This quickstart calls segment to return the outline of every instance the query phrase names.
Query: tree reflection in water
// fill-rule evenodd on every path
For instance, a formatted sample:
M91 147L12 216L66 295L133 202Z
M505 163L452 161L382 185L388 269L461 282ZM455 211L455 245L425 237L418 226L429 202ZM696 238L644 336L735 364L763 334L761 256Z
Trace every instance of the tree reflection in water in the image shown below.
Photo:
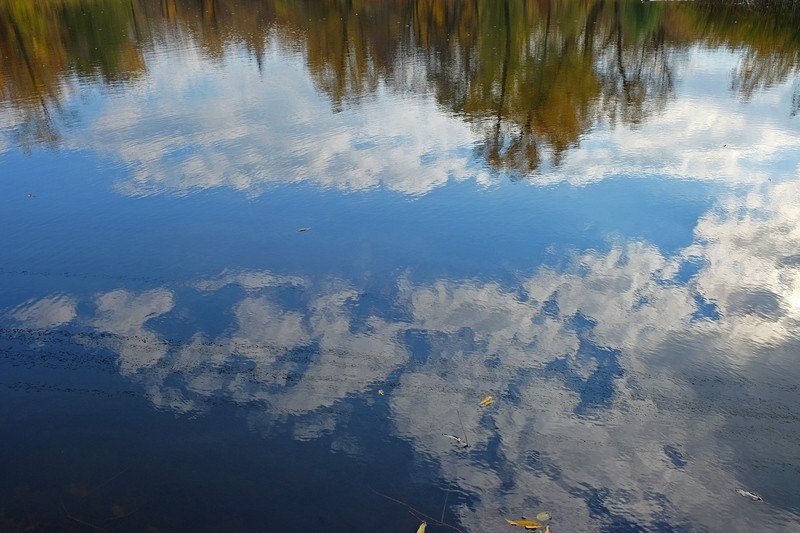
M558 165L589 129L604 121L635 126L663 108L674 89L675 72L687 50L694 46L727 47L746 51L731 78L731 88L746 100L758 91L784 81L797 70L800 53L798 10L754 3L750 6L713 2L648 3L599 0L579 3L564 0L459 2L423 0L392 2L348 1L224 0L143 2L80 0L10 0L0 5L0 51L5 59L0 69L0 92L6 109L18 116L12 139L21 146L59 145L60 131L76 119L60 106L61 97L83 79L100 80L112 87L140 79L148 71L147 51L168 42L193 41L210 58L222 61L230 44L245 46L260 68L267 50L273 47L302 55L319 91L327 94L335 111L357 103L383 86L398 92L433 93L440 105L473 124L482 137L477 149L491 167L521 178L549 165Z

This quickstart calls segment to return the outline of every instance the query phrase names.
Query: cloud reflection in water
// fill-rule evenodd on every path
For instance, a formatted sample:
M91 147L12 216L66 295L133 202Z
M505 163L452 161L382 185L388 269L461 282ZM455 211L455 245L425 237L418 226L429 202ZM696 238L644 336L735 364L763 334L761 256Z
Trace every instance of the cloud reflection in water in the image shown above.
M621 527L658 528L664 517L687 516L713 530L766 523L779 528L789 519L772 508L753 508L744 516L730 512L740 503L732 489L745 484L789 507L797 503L768 477L797 456L796 429L800 416L794 403L800 271L796 250L800 244L800 184L790 182L759 188L745 196L730 196L698 222L693 243L669 258L647 243L619 241L608 252L576 251L565 269L543 267L511 288L492 281L458 280L414 281L412 272L399 278L384 306L358 307L367 296L359 287L342 280L315 280L256 271L231 271L188 283L181 291L194 291L213 303L224 291L237 290L228 325L212 336L199 327L188 339L169 339L160 333L157 318L192 315L175 289L164 287L138 293L117 289L94 297L94 316L76 313L76 298L58 294L24 304L8 312L6 318L23 327L51 328L71 323L99 333L88 341L117 352L120 371L142 387L154 405L180 412L200 412L218 400L249 406L250 422L263 429L290 417L297 420L295 438L307 439L333 431L348 415L347 400L385 389L395 435L412 442L419 454L438 463L444 476L479 499L475 507L460 509L463 522L476 530L492 530L498 517L544 506L553 511L565 531L589 530L598 518ZM460 434L462 421L472 447L459 451L442 433ZM338 449L359 453L357 435L339 437ZM737 462L750 462L759 453L760 473L736 467ZM487 393L497 397L495 405L481 410L476 403Z
M425 92L409 97L402 91L412 89L379 83L373 95L353 108L331 114L328 98L320 94L299 59L275 48L262 61L270 76L264 79L245 51L231 46L222 65L204 56L201 49L191 46L159 55L149 66L146 80L132 81L127 89L87 108L76 91L64 105L83 117L85 128L64 131L60 143L73 150L88 150L127 170L114 187L125 196L183 195L215 188L230 188L255 198L274 186L303 183L344 191L364 191L380 187L412 197L427 194L453 180L473 180L482 187L499 183L498 177L475 152L485 125L479 119L471 122L447 111ZM738 54L698 47L685 56L685 69L712 73L703 85L686 84L676 96L641 124L631 125L603 119L580 137L580 150L570 150L561 157L559 165L546 165L524 177L537 187L563 183L582 186L622 175L657 176L743 185L788 179L796 173L796 154L800 148L800 138L783 111L793 97L794 85L788 81L733 105L727 98L729 72L739 63Z

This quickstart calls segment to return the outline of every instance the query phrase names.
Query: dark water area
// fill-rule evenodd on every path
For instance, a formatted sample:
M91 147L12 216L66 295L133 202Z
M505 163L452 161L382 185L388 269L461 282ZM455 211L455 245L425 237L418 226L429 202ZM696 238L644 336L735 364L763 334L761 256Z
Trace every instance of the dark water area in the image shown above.
M554 533L636 531L800 531L800 8L793 2L485 1L1 0L0 19L0 531L419 531L518 531L506 520L534 519Z

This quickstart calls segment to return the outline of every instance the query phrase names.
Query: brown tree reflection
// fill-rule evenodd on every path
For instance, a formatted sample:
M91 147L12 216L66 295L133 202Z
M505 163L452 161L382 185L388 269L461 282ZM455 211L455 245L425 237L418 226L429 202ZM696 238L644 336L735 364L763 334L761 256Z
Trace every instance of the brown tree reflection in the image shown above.
M397 0L389 3L364 0L162 0L158 3L139 0L8 0L0 4L0 98L18 117L14 135L19 145L58 144L59 129L69 117L58 102L70 80L99 80L111 86L138 79L147 71L146 51L170 43L189 41L211 59L221 60L230 46L245 47L260 68L267 49L273 47L302 55L318 90L328 95L334 111L357 103L383 86L398 92L434 94L439 104L474 125L482 139L477 149L491 167L522 177L546 165L557 165L591 127L602 121L636 126L661 109L674 90L675 73L684 51L694 44L743 50L742 58L731 78L731 87L745 102L756 92L782 82L797 72L800 56L799 11L774 2L734 6L717 2L647 3L616 0L533 0L517 1Z
M146 71L141 49L142 37L136 30L137 25L136 8L132 2L105 2L101 0L24 1L10 0L0 4L0 52L4 58L0 70L0 97L22 115L21 125L15 132L16 141L24 147L36 144L54 144L59 141L58 123L66 118L59 102L68 76L99 78L109 85L137 77Z

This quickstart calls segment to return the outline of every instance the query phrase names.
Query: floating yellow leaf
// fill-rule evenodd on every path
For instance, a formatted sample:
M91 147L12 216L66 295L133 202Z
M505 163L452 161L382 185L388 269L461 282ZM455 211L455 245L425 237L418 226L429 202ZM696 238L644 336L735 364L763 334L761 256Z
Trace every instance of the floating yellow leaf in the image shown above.
M417 533L425 533L426 529L427 523L423 521L421 525L419 527L417 531Z
M512 520L506 519L508 524L516 526L520 526L528 530L534 530L540 528L542 525L534 521L525 519L517 520Z
M490 405L494 402L494 398L491 396L486 396L479 404L479 406L484 407L486 407Z

